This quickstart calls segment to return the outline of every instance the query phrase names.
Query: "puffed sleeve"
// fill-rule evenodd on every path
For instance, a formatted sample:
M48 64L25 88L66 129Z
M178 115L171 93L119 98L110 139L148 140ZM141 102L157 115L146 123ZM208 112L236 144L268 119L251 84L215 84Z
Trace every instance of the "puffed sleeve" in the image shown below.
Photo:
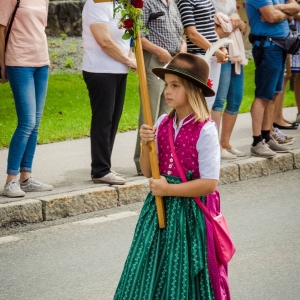
M220 170L220 147L219 142L218 133L215 122L209 120L203 127L200 133L200 136L197 142L196 146L198 153L198 160L200 173L200 177L202 178L219 180Z

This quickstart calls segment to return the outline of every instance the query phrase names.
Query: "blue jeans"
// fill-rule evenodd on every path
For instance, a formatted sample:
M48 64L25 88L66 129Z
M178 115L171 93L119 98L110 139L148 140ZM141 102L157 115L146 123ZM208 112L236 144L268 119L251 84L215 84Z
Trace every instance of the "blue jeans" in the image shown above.
M226 63L221 65L221 72L219 84L214 104L212 108L213 111L221 111L222 113L225 101L227 100L225 112L233 115L238 113L242 100L243 96L244 84L244 69L241 65L241 73L236 75L235 70L235 65L229 61Z
M13 93L18 120L18 124L10 143L8 157L7 174L16 175L21 171L31 172L32 168L32 164L37 142L38 130L42 115L46 96L48 81L48 66L38 67L21 67L7 66L6 69L9 82Z

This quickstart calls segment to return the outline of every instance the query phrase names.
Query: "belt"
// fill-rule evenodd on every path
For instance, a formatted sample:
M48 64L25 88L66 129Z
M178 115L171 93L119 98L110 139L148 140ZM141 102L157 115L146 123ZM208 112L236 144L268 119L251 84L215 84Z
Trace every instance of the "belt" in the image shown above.
M203 50L188 50L188 53L197 54L198 53L203 54L203 51L206 52Z
M180 52L176 52L168 51L171 56L173 57L179 53Z

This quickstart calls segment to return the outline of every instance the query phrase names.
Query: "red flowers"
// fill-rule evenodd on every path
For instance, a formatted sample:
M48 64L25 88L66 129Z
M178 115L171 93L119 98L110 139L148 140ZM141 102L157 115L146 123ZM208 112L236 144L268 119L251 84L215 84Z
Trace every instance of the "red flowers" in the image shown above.
M214 87L213 86L213 81L212 80L208 78L207 82L207 86L210 88Z
M144 3L143 2L142 0L133 0L132 3L132 5L136 8L142 8Z
M123 21L124 26L123 27L127 30L131 30L133 28L134 24L134 20L132 19L127 19Z

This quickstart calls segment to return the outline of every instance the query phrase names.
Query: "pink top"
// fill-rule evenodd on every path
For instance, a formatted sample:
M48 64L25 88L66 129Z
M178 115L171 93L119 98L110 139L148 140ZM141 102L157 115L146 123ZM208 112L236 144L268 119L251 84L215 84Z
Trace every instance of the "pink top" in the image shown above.
M49 0L21 0L12 27L10 34L5 56L5 66L17 66L40 67L50 64L48 50L45 28L47 24L47 20ZM8 27L12 14L17 2L16 0L0 0L0 24Z

